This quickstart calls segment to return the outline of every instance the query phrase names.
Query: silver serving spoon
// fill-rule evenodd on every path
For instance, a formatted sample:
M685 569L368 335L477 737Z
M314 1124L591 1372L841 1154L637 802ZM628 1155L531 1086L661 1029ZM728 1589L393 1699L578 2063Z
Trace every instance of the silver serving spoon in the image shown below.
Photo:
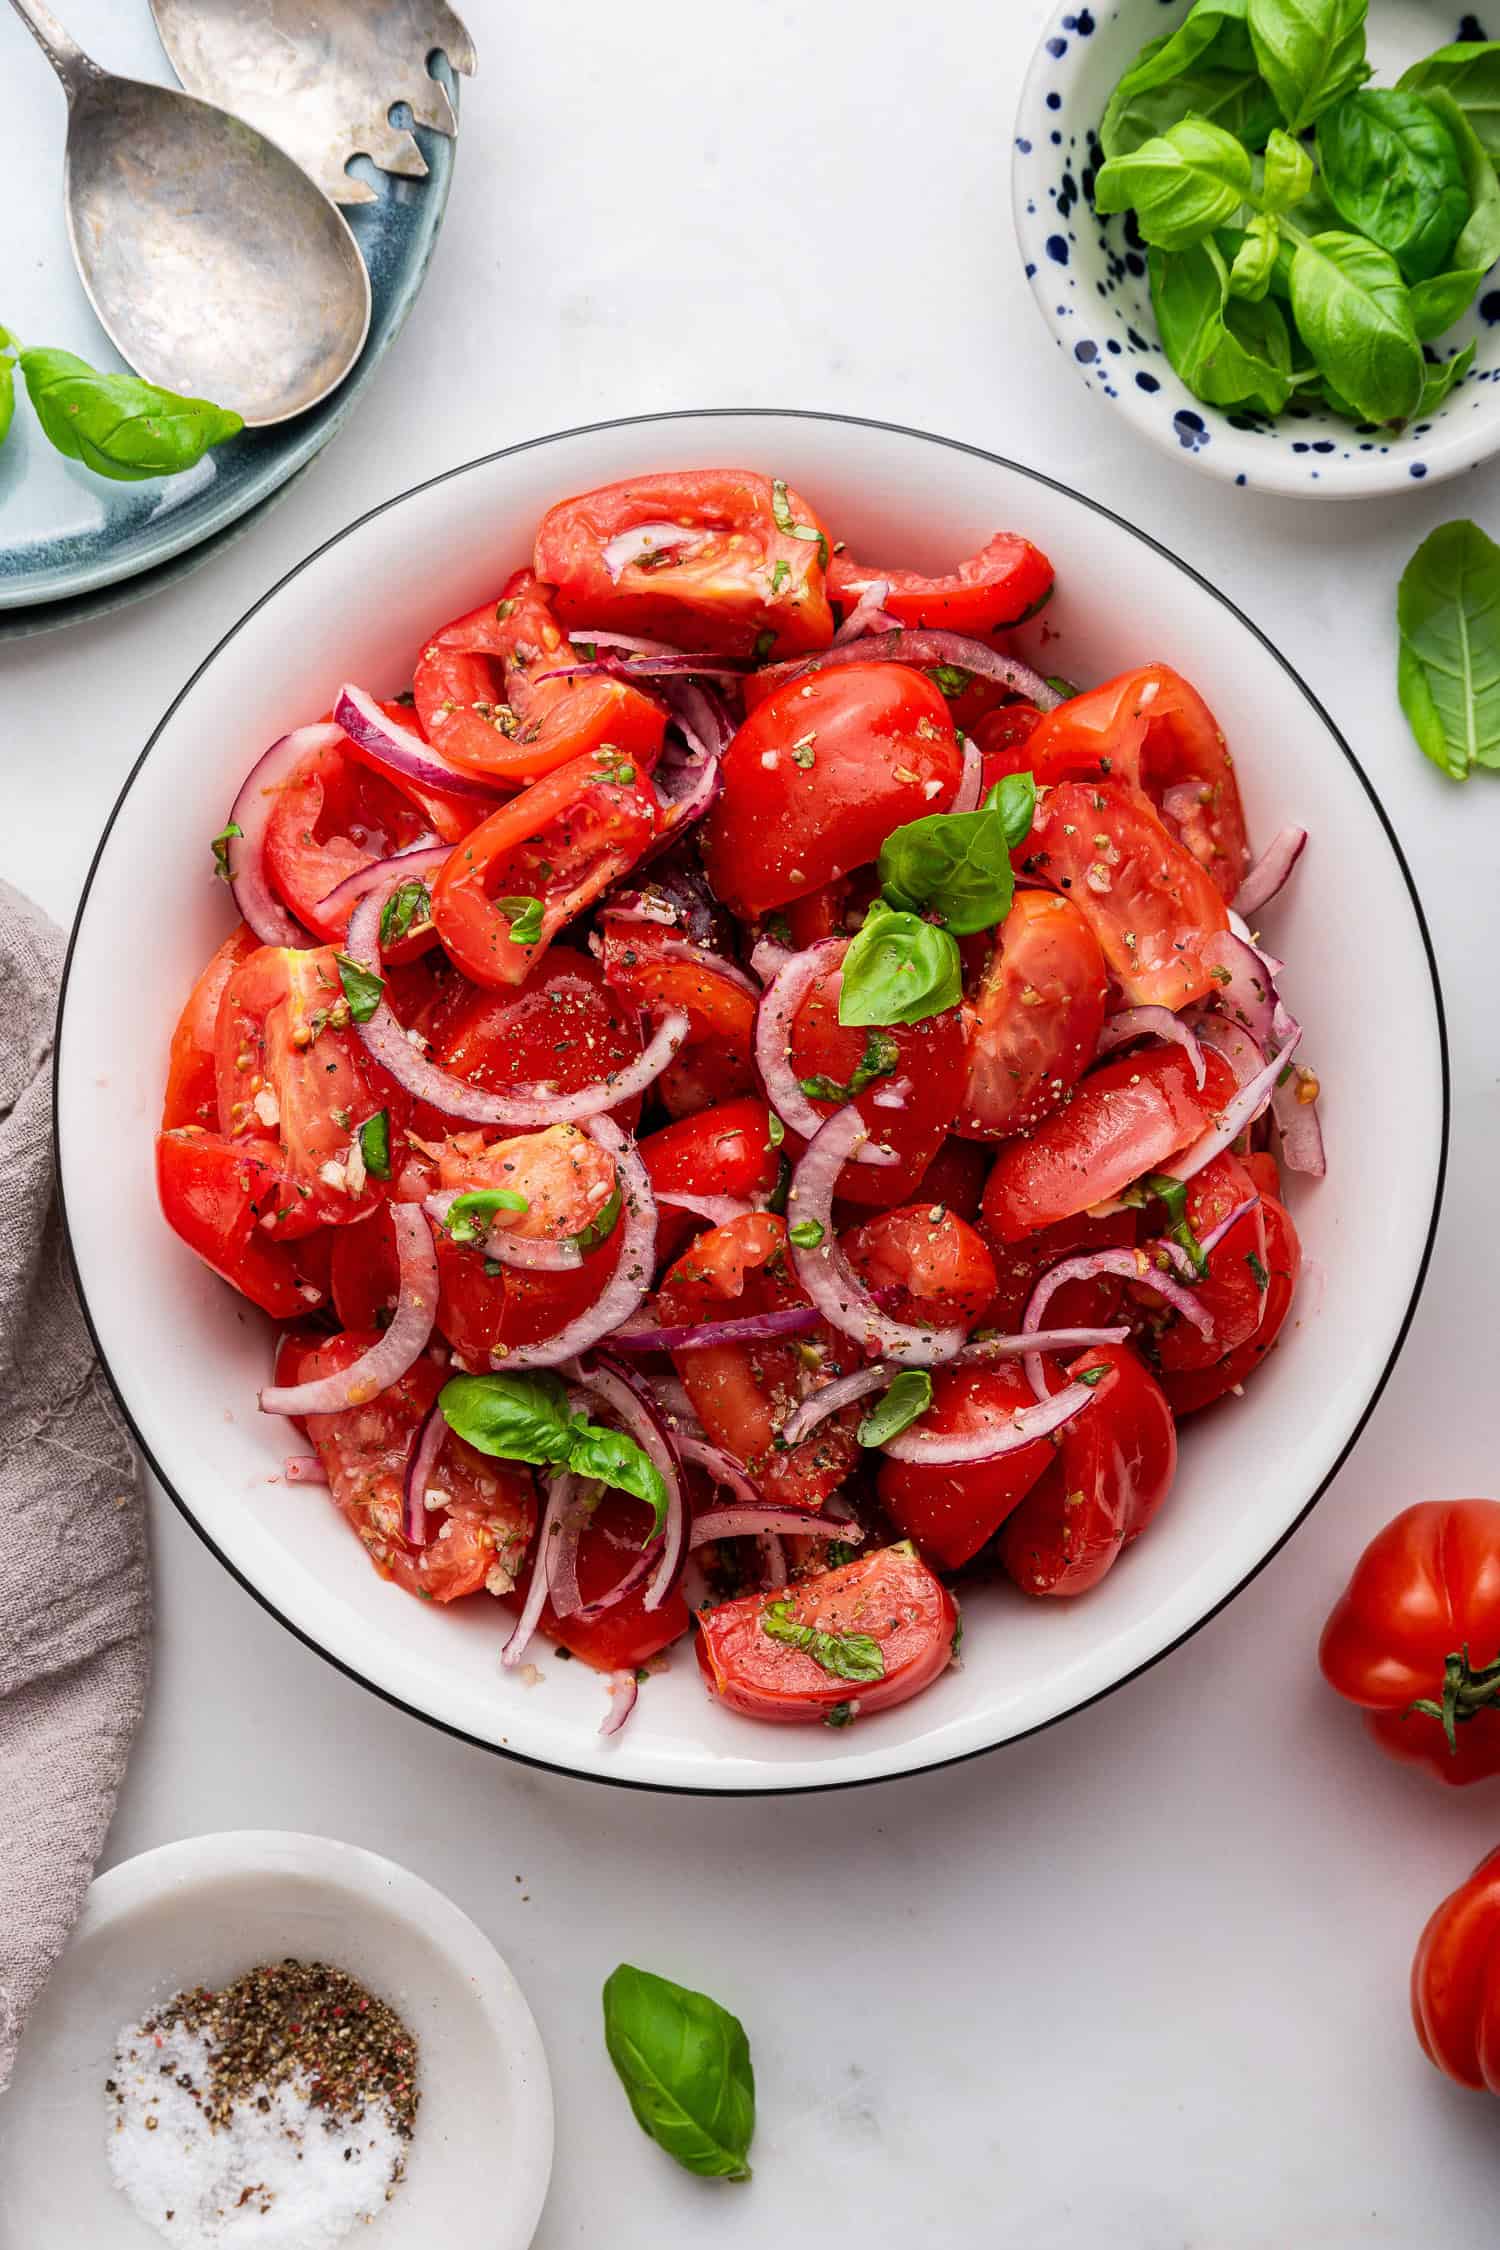
M277 423L311 408L343 379L363 346L371 310L369 278L348 224L307 175L274 143L236 117L178 90L110 75L83 53L40 0L11 0L52 64L69 100L65 187L67 225L79 275L99 320L127 363L149 381L235 409L251 427Z

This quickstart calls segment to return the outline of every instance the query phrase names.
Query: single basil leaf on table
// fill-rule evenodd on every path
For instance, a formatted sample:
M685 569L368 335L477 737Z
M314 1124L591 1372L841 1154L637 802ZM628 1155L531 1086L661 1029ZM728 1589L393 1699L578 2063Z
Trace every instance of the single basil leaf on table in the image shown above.
M1228 289L1231 295L1250 301L1258 301L1267 295L1276 270L1281 241L1280 229L1274 217L1257 214L1251 221L1235 253L1229 271Z
M885 1677L884 1651L874 1637L865 1633L831 1631L811 1626L796 1617L791 1599L784 1598L770 1602L760 1615L761 1631L771 1640L807 1655L830 1676L854 1683L865 1683Z
M755 2085L748 2040L739 2020L706 1995L623 1963L603 1985L605 2044L638 2123L653 2140L687 2170L701 2176L746 2181L752 2172L746 2157L755 2125Z
M1408 281L1422 281L1441 271L1469 216L1470 200L1454 135L1434 107L1415 93L1372 88L1348 95L1323 114L1316 129L1322 179L1343 223L1392 253Z
M1248 147L1260 147L1278 114L1274 98L1260 76L1246 26L1246 0L1201 0L1176 30L1147 42L1119 81L1106 108L1099 133L1106 157L1128 153L1190 114L1201 116L1231 132Z
M1419 746L1450 777L1463 780L1473 765L1500 766L1500 549L1474 522L1460 520L1438 527L1417 548L1401 577L1396 608L1400 642L1398 688L1401 704Z
M101 373L71 353L54 349L28 349L18 358L29 396L47 438L57 450L103 476L122 482L180 473L194 466L208 450L241 432L242 417L207 400L180 396L131 375Z
M1500 181L1470 118L1446 88L1433 88L1426 97L1431 108L1450 133L1458 154L1469 205L1468 216L1454 244L1450 262L1452 269L1474 268L1486 271L1500 256Z
M1256 306L1228 299L1228 269L1215 243L1203 243L1179 253L1150 252L1149 269L1153 304L1167 358L1189 389L1206 403L1222 406L1248 406L1273 416L1285 407L1292 392L1290 336L1279 307L1269 297Z
M1427 363L1422 394L1413 419L1420 422L1444 403L1453 390L1468 374L1475 358L1476 346L1472 340L1449 359L1438 364Z
M1275 96L1287 129L1294 134L1302 131L1344 95L1354 90L1371 75L1365 56L1365 23L1368 0L1248 0L1247 19L1251 42L1260 70Z
M1377 245L1353 234L1328 232L1299 243L1292 267L1292 309L1302 338L1322 374L1371 422L1405 422L1419 402L1425 373L1421 347L1415 333L1406 286L1395 258Z
M1312 190L1316 174L1310 153L1302 144L1277 126L1270 131L1264 151L1259 199L1261 210L1270 215L1281 214L1304 202Z
M839 1022L847 1026L911 1024L956 1006L962 997L961 961L956 940L948 930L938 929L915 914L893 910L877 899L844 958L838 1009Z
M1097 210L1106 214L1133 208L1144 241L1169 250L1185 248L1202 240L1237 214L1252 190L1252 167L1248 152L1229 132L1191 115L1130 153L1106 161L1096 176L1094 195Z
M1480 143L1494 161L1500 162L1500 41L1454 42L1411 65L1398 80L1399 89L1416 91L1430 99L1438 89L1448 95L1464 113Z
M867 1449L882 1446L905 1431L931 1406L933 1391L931 1377L925 1369L904 1369L895 1375L887 1389L859 1423L857 1433L859 1444Z

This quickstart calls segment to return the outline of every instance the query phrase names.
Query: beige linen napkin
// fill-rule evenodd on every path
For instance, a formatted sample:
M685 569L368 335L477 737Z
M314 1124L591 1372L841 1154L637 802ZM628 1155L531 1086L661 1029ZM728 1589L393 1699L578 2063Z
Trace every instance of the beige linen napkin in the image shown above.
M93 1354L69 1271L54 1191L51 1140L53 1026L63 949L62 936L31 904L0 882L0 2091L10 2078L21 2027L82 1906L143 1704L149 1669L150 1594L143 1495L129 1438Z

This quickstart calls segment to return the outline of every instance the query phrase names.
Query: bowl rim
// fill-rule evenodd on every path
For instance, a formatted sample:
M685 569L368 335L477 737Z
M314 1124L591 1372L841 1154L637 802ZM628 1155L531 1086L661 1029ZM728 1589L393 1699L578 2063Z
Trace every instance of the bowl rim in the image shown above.
M1330 713L1273 641L1220 589L1158 539L1088 494L1036 468L960 439L872 417L812 408L714 406L668 409L576 425L500 447L427 477L376 504L328 536L262 592L222 634L173 696L123 781L91 858L69 934L59 989L52 1066L52 1149L63 1238L79 1304L100 1365L141 1455L173 1505L229 1575L280 1625L348 1679L415 1719L485 1752L542 1771L598 1785L678 1796L717 1798L808 1795L889 1784L1001 1752L1101 1701L1173 1654L1221 1612L1264 1570L1305 1521L1344 1465L1367 1425L1401 1354L1429 1271L1444 1196L1451 1132L1451 1063L1443 994L1433 941L1410 866L1380 796ZM146 1442L107 1357L87 1300L67 1206L59 1120L63 1024L75 952L97 872L129 792L180 705L249 620L305 570L367 523L417 495L491 464L571 439L689 420L832 423L944 447L1043 485L1129 533L1205 591L1275 660L1337 745L1377 817L1407 891L1430 978L1440 1069L1440 1120L1431 1209L1411 1288L1383 1368L1336 1457L1294 1517L1247 1571L1187 1628L1112 1682L1004 1739L881 1773L781 1785L773 1778L728 1785L648 1779L583 1769L483 1738L424 1710L335 1655L293 1621L229 1560L162 1468Z
M1182 387L1194 410L1213 424L1214 444L1187 449L1174 435L1172 421L1144 405L1134 387L1121 384L1113 397L1101 396L1101 405L1121 412L1130 426L1159 450L1228 486L1248 493L1312 501L1388 498L1399 492L1418 491L1482 466L1500 450L1500 425L1479 443L1458 424L1448 434L1423 437L1420 472L1414 475L1408 457L1393 451L1361 457L1361 467L1329 460L1320 464L1317 482L1289 465L1278 449L1255 451L1227 419L1228 409L1200 400ZM1077 0L1056 0L1041 25L1023 76L1012 125L1010 176L1012 224L1027 286L1054 344L1071 361L1067 338L1054 309L1044 245L1055 226L1023 171L1027 154L1041 148L1041 134L1061 123L1062 111L1045 113L1049 123L1043 124L1043 78L1055 60L1048 42L1072 30ZM1080 208L1093 219L1092 200L1080 195ZM1026 132L1025 120L1033 131L1025 152L1019 144ZM1133 0L1119 0L1119 14L1129 9Z

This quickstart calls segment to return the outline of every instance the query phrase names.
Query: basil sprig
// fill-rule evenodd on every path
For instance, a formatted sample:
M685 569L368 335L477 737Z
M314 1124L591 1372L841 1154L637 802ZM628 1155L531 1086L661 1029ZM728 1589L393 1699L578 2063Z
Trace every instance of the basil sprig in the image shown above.
M653 1509L653 1522L647 1541L658 1534L666 1519L667 1495L661 1473L633 1438L571 1413L562 1380L546 1370L512 1374L452 1376L438 1396L441 1410L450 1427L470 1445L491 1456L568 1470L627 1492Z
M911 1426L932 1404L933 1388L930 1373L921 1369L903 1369L895 1375L887 1389L858 1425L857 1436L861 1447L872 1448L883 1446Z
M101 372L70 352L48 348L15 349L15 338L0 330L0 443L9 429L14 407L14 369L18 367L42 430L55 449L99 475L121 482L178 474L196 465L205 453L243 429L242 417L207 400L179 395L133 375Z
M707 1995L625 1963L612 1973L602 1989L606 2048L641 2129L687 2170L700 2176L741 2181L751 2178L748 2150L755 2126L755 2085L748 2041L741 2022Z
M1461 519L1438 527L1416 549L1401 578L1396 609L1400 639L1398 689L1401 704L1419 748L1452 779L1463 780L1474 765L1500 768L1500 548L1473 522Z
M879 1643L870 1634L834 1632L814 1627L796 1618L791 1600L784 1598L770 1602L760 1615L761 1630L768 1638L807 1655L830 1676L856 1683L865 1683L882 1678L885 1672L884 1654Z

